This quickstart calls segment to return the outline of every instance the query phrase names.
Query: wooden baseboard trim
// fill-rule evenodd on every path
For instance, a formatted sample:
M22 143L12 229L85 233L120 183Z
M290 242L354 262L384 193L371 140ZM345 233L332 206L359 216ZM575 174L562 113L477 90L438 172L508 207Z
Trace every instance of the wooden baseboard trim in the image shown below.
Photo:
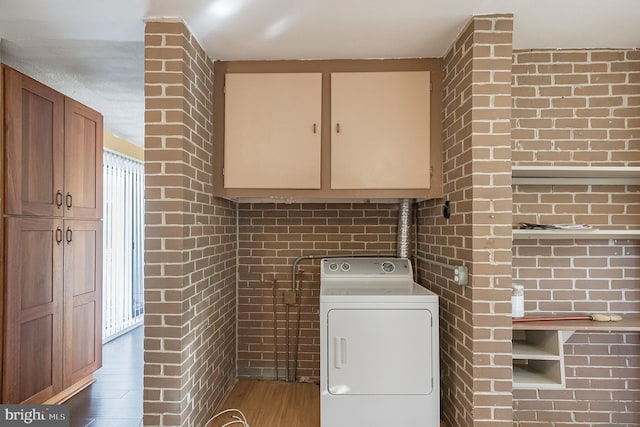
M92 384L96 381L92 374L91 374L86 377L80 380L66 389L46 400L43 404L59 404L63 403L71 398Z

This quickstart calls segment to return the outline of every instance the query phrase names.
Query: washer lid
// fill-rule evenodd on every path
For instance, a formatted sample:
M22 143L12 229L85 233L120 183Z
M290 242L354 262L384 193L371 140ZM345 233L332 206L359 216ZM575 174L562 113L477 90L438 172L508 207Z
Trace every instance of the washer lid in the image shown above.
M347 302L352 303L383 302L437 302L439 296L414 282L400 281L391 281L387 280L383 281L368 280L348 281L349 280L325 282L320 291L320 302Z

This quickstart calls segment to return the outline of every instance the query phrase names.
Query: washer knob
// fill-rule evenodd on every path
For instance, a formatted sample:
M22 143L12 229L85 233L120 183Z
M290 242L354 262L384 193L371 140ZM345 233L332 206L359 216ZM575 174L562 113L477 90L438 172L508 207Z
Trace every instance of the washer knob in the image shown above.
M338 270L338 264L334 262L333 262L329 264L329 269L330 271L334 271L334 272Z
M340 266L341 270L346 272L350 271L351 267L351 265L347 262L343 262Z
M381 264L382 271L386 273L391 273L395 271L395 267L394 263L387 261L386 261Z

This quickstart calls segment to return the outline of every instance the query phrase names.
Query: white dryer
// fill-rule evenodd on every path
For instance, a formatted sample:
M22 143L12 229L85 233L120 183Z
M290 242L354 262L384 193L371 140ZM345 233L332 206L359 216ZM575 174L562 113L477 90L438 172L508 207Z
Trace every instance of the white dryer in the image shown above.
M328 258L322 260L320 298L321 368L321 427L436 427L440 426L438 296L414 282L410 261L406 259L357 257L359 258Z

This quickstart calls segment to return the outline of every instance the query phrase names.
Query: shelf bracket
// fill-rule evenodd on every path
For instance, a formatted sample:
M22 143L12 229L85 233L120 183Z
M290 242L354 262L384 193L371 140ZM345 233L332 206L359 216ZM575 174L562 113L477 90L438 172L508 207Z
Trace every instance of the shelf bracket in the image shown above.
M570 330L560 330L560 342L563 344L565 344L574 333L576 331Z

